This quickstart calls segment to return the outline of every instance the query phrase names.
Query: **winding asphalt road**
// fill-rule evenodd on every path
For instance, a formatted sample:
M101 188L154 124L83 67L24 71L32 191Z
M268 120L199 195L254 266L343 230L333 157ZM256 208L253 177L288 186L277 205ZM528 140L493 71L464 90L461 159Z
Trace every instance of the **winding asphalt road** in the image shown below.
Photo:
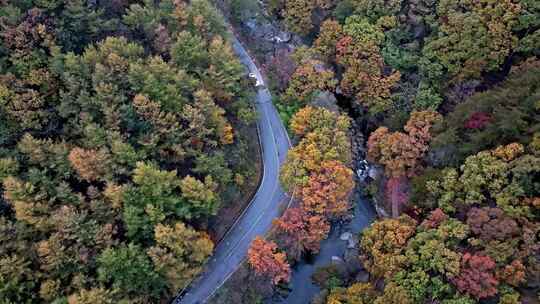
M261 183L252 201L227 234L217 246L204 271L190 286L185 292L174 300L172 304L199 304L206 303L212 296L234 272L245 258L250 243L256 236L265 234L271 227L273 219L279 216L287 206L290 200L281 188L279 181L279 169L285 160L287 152L291 144L286 131L276 109L272 104L270 92L265 87L259 87L256 98L256 105L259 115L258 122L259 138L262 148L264 173ZM250 72L255 74L260 84L264 83L261 73L245 49L236 37L232 37L233 48L240 60Z

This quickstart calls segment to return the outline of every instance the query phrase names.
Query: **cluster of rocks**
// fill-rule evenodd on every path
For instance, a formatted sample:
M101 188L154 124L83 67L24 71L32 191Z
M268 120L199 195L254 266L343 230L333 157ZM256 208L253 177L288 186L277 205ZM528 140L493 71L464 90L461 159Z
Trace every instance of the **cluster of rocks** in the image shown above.
M347 249L342 257L337 256L333 256L331 259L333 264L340 268L345 270L349 275L354 276L356 282L368 282L370 277L369 273L365 268L361 261L358 257L358 240L357 236L349 232L345 232L341 234L340 239L347 242Z
M322 91L324 92L320 92L315 96L314 97L310 103L310 105L324 108L337 114L340 110L339 106L337 105L337 101L335 96L333 92L327 91Z
M370 177L371 166L369 164L366 160L367 149L366 146L366 140L364 135L361 131L356 121L352 120L350 131L351 145L352 156L353 168L360 183L364 183L368 177Z
M348 242L347 243L347 248L350 249L355 249L358 241L356 237L350 232L345 232L341 234L340 239L340 240Z
M286 31L282 30L280 26L266 18L252 18L241 23L244 34L243 36L251 40L251 45L256 46L258 52L267 55L263 57L270 57L274 55L278 49L288 49L290 50L295 48L294 38L292 34Z
M268 21L253 18L243 23L244 28L251 36L274 43L287 43L291 41L291 34L287 32L283 31L276 25Z

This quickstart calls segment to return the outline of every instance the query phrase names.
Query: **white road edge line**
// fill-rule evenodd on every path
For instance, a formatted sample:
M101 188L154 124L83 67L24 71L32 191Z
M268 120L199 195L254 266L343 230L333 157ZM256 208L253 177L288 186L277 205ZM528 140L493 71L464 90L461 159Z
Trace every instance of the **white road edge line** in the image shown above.
M266 167L264 164L264 155L265 151L262 144L260 128L259 124L257 122L257 127L258 139L261 151L262 158L263 174L259 188L256 192L251 201L242 212L222 238L220 242L216 244L216 248L222 243L221 241L225 239L242 218L256 200L261 189L260 185L262 185L266 177ZM275 157L278 165L278 177L281 166L279 158L279 153L277 141L272 125L268 116L268 111L264 105L264 103L259 103L265 113L266 113L265 118L270 129L271 136L274 142ZM262 213L258 216L256 221L251 226L247 232L243 236L227 253L226 260L232 256L235 247L244 240L260 220L265 213L270 209L271 205L268 205ZM246 259L245 256L241 262L237 265L211 293L202 303L206 303L238 269ZM255 66L255 71L262 79L262 75L258 67L247 52L241 42L235 37L233 31L233 38L246 54L249 60L249 64ZM258 95L262 91L267 91L268 95L270 98L269 102L270 106L277 118L281 121L281 118L278 113L273 104L270 90L266 88L259 89ZM191 284L196 279L202 276L198 276L194 278L179 292L177 297L172 301L176 304L179 297ZM293 147L288 133L282 122L279 127L280 127L285 135L289 147ZM293 201L296 189L294 189L292 194L289 199L286 209L289 209ZM273 196L280 185L279 179L271 193ZM251 71L249 65L247 71Z

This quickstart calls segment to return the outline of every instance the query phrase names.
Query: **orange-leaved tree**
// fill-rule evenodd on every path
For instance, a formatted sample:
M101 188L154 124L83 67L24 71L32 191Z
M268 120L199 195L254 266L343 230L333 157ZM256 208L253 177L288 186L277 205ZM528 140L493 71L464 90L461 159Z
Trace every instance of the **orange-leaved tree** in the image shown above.
M315 50L321 55L328 61L330 62L335 60L336 50L336 46L338 42L344 35L342 27L338 21L334 20L327 20L322 23L320 27L320 31L318 37L314 43Z
M306 185L302 186L300 190L299 197L301 201L301 206L307 213L324 216L331 219L337 218L345 213L348 209L348 198L354 187L353 174L352 170L347 167L340 161L324 161L319 170L311 174Z
M385 127L380 127L369 136L368 143L368 160L377 162L385 166L386 173L389 177L412 176L416 173L420 161L427 151L429 142L431 138L430 131L433 124L441 120L442 116L436 112L430 111L412 112L409 120L404 128L407 133L397 132L391 132Z
M104 149L96 150L86 150L78 147L74 147L70 152L68 156L71 165L79 175L80 179L85 180L90 182L99 180L104 179L106 170L109 160L109 156Z
M275 220L273 224L276 230L276 240L280 246L286 251L289 257L298 260L304 252L308 251L316 253L320 248L320 241L326 238L331 227L324 217L315 215L310 215L300 208L291 208L286 210L282 217Z
M320 91L330 90L334 90L337 84L337 81L334 77L334 72L326 67L322 61L309 59L311 60L306 60L299 65L293 74L290 80L289 85L283 97L283 100L289 102L297 102L304 104L310 101L314 94Z
M418 112L413 112L404 128L407 133L399 132L390 132L388 128L384 127L380 127L371 134L368 140L368 160L379 163L385 167L386 175L390 178L386 189L388 198L392 205L392 213L395 218L399 214L399 206L403 204L408 200L407 195L403 190L407 181L405 177L411 177L417 174L420 167L420 163L428 149L428 145L431 138L430 130L433 125L443 118L439 113L432 111L422 111Z
M267 241L258 236L252 241L252 242L248 251L248 262L258 275L267 277L271 280L273 284L277 284L281 282L288 282L290 277L290 266L287 261L286 254L277 251L277 244L272 241Z

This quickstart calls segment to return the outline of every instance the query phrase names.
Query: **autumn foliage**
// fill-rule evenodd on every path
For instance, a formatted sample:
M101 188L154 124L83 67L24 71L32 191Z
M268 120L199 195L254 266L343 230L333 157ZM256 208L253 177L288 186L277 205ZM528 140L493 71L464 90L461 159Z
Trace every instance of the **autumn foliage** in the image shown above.
M441 223L448 219L448 217L440 208L436 208L438 209L433 210L429 215L420 225L429 229L437 228Z
M427 56L436 60L447 69L449 74L459 80L477 77L483 72L496 70L517 45L518 39L513 30L518 23L519 16L523 8L517 1L504 0L493 3L483 0L466 3L461 3L457 1L445 1L437 5L436 16L440 25L437 36L431 38L425 46L424 52ZM463 26L468 23L472 26Z
M314 43L314 47L316 51L329 61L335 60L336 50L336 46L338 42L343 36L343 30L341 24L334 20L329 19L325 21L321 24L320 31L317 39Z
M346 116L337 114L328 110L311 106L307 106L300 109L291 119L290 124L292 130L296 136L303 137L312 132L323 132L326 134L334 132L345 132L349 127L351 119Z
M471 295L478 299L489 297L495 295L497 292L497 286L499 283L494 274L495 262L490 258L486 256L472 255L469 253L465 253L462 258L462 262L460 274L455 279L454 277L453 282L460 291Z
M538 249L538 237L530 234L538 232L538 224L532 219L538 216L534 208L531 213L517 211L521 208L533 208L529 200L517 200L526 186L515 179L523 173L537 170L522 144L513 143L480 153L467 159L459 171L467 172L460 176L452 169L435 172L436 181L427 181L437 187L439 208L432 209L425 207L416 210L415 215L423 219L420 225L413 225L406 231L407 224L403 217L377 221L362 233L361 247L362 251L361 257L370 274L376 277L384 277L386 286L373 303L422 303L431 297L454 298L475 303L500 296L504 301L519 298L521 288L530 280L536 282L538 260L530 258L532 252ZM425 132L414 130L415 137L424 137ZM441 296L438 291L454 290L458 291ZM397 238L398 231L405 231L404 238ZM518 173L514 177L507 172ZM468 206L467 199L471 202Z
M299 189L299 197L302 207L306 212L323 216L327 218L337 218L344 215L349 208L348 199L351 192L354 186L353 179L353 172L339 161L328 161L321 164L320 170L309 177L307 184Z
M303 35L308 35L314 26L312 16L317 8L324 10L330 8L333 2L334 1L328 0L278 0L277 2L283 3L283 9L281 13L285 20L287 27L293 32Z
M409 120L404 128L407 133L397 132L390 132L386 127L380 127L370 135L368 142L368 158L385 166L386 175L393 177L408 176L413 176L420 167L422 158L426 153L430 139L430 129L434 123L442 118L439 113L427 111L421 112L413 112Z
M486 241L495 240L505 240L513 237L519 234L518 222L504 214L502 210L498 208L493 208L485 207L483 208L472 208L467 215L467 223L473 232L481 239Z
M88 181L95 181L100 179L104 177L106 170L108 159L107 153L103 150L86 150L79 148L73 148L68 157L69 160L74 169L75 169L81 178Z
M477 112L472 114L470 118L465 122L464 127L468 129L482 129L488 124L492 121L492 117L487 113L481 112Z
M382 221L376 222L367 230L363 233L361 241L361 247L364 254L362 257L365 266L373 276L380 277L389 278L404 266L407 260L404 254L404 250L408 240L414 235L416 227L416 222L410 217L404 215L396 219L386 219Z
M342 218L349 209L349 198L354 186L353 173L351 169L346 166L350 158L350 143L346 133L350 123L347 117L332 112L326 109L308 106L299 110L291 120L290 126L295 135L299 137L300 143L288 152L287 160L280 172L281 184L298 199L299 207L287 210L274 224L278 244L288 252L293 259L298 259L306 252L317 252L321 241L326 238L330 229L329 222Z
M331 14L306 5L303 11L316 11L311 21L316 22L320 16L319 32L310 48L303 47L297 53L301 57L325 62L326 66L334 68L338 100L357 101L352 110L360 114L356 122L372 130L367 143L367 160L384 168L385 174L370 184L370 192L377 204L385 200L392 202L392 219L379 219L361 233L359 256L370 276L368 284L358 283L358 277L333 273L320 287L325 290L312 301L335 304L356 303L435 303L454 304L527 302L529 289L537 292L540 281L538 255L539 245L540 189L537 181L540 174L538 89L540 65L538 60L539 6L528 0L480 1L407 1L347 0L334 3ZM326 192L317 174L323 169L321 165L329 160L347 162L330 157L336 150L322 144L329 129L319 128L327 118L308 107L300 110L291 121L291 131L300 138L300 144L289 153L290 157L282 170L281 183L300 189L300 206L304 212L322 214L329 204L321 197L337 199ZM413 217L399 216L401 211Z
M284 100L288 102L293 102L295 101L303 104L309 101L315 93L328 90L333 91L337 83L337 82L334 78L334 73L323 65L325 63L314 60L307 60L300 63L300 64L292 75L287 88L283 97Z
M320 242L325 239L330 229L330 225L323 216L317 215L310 215L300 208L290 208L279 218L275 220L273 224L277 234L276 238L279 245L286 250L288 256L297 260L301 258L302 254L308 252L317 253L320 247Z
M164 274L172 290L180 290L188 285L191 279L201 272L204 264L213 251L214 245L207 235L196 231L180 222L175 224L174 227L158 224L155 228L154 232L156 241L156 245L148 249L147 253L157 269Z
M252 243L248 251L248 262L258 275L267 277L275 284L282 282L288 282L290 275L290 268L287 262L285 253L277 252L277 245L271 241L266 241L258 236Z
M287 159L280 172L280 180L285 189L298 200L298 206L286 210L282 216L274 221L272 237L281 248L286 251L291 260L298 260L306 253L318 253L321 241L328 236L331 221L337 220L345 216L350 207L349 198L354 186L353 172L347 165L350 159L350 143L347 133L350 122L348 118L323 108L307 106L295 113L290 122L291 129L301 142L288 152Z
M308 106L295 114L291 121L291 126L301 141L287 153L287 160L280 172L280 180L282 184L287 191L292 191L295 186L306 185L310 175L320 171L323 163L327 161L337 161L346 164L351 160L350 141L346 133L350 123L349 119L343 115L339 115L323 108L316 108Z
M373 301L376 297L376 292L373 286L369 283L356 283L347 288L341 288L343 287L333 289L327 299L327 304L364 304L373 303Z
M249 88L243 67L225 36L227 31L222 17L211 3L205 0L187 1L44 1L0 1L0 236L0 303L156 303L169 300L197 276L213 250L213 244L208 234L200 229L216 231L229 225L217 215L224 202L240 202L256 183L254 161L258 152L248 137L254 130L254 111L248 103L253 90ZM234 183L232 176L243 176L247 183Z
M526 282L526 268L520 260L514 260L497 273L497 278L501 281L506 283L512 286L517 287L522 283Z
M344 28L344 36L337 41L336 46L336 62L345 67L345 72L340 83L341 87L346 94L356 97L359 102L366 107L373 113L381 112L389 109L391 105L391 91L400 79L401 76L399 71L395 71L391 73L386 73L384 60L381 54L380 46L382 34L382 29L366 20L356 16L351 16L346 21ZM360 28L365 28L365 30L360 30Z

